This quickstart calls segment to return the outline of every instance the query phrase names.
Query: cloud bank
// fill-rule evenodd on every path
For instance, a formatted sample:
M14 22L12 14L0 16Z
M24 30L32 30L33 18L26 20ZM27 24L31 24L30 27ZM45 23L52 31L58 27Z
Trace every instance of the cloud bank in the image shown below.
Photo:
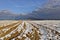
M37 10L32 12L31 15L33 16L32 19L34 18L39 19L60 19L60 0L48 0L42 7L37 9Z

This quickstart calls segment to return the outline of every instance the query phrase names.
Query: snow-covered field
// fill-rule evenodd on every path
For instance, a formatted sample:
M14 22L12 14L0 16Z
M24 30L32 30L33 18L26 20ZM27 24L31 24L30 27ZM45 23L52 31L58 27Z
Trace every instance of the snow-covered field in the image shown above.
M50 20L48 21L48 20L44 20L43 21L41 20L41 21L28 21L26 20L26 21L8 21L8 20L7 21L0 21L0 25L3 25L4 24L5 26L0 27L0 40L60 40L60 20L58 20L56 21L56 20ZM1 24L2 23L2 24ZM5 24L6 24L6 25ZM7 25L8 24L8 25Z

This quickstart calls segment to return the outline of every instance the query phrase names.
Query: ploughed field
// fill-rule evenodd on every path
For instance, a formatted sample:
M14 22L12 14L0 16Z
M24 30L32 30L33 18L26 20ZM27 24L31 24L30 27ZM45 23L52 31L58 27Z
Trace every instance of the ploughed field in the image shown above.
M50 20L48 21L49 20L39 21L30 21L24 20L26 21L22 20L24 21L18 20L19 21L12 20L14 21L10 20L4 20L0 21L0 40L60 40L60 21L58 20L59 21L54 20Z

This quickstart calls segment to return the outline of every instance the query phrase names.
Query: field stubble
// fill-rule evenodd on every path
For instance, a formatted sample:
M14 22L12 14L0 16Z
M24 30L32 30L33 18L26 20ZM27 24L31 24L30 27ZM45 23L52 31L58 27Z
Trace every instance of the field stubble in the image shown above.
M6 20L4 21L0 21L0 40L60 40L60 21L50 21L52 20L48 21L44 20L46 21L12 21Z

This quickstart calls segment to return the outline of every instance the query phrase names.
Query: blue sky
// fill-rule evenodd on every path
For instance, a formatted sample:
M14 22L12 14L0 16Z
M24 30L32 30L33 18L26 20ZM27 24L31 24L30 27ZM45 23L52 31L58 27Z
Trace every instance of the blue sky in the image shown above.
M0 10L9 10L15 13L28 13L34 10L39 7L42 7L40 6L48 0L0 0Z

